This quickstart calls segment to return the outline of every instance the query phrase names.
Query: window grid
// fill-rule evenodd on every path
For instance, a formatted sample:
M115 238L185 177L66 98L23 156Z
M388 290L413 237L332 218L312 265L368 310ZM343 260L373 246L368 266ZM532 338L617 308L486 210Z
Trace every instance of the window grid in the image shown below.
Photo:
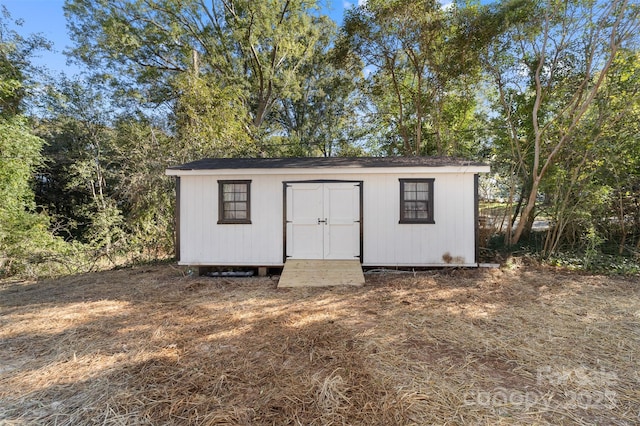
M434 223L433 214L433 185L434 179L400 179L400 223Z
M218 181L219 185L219 218L218 223L224 224L245 223L251 223L250 218L250 185L251 181Z

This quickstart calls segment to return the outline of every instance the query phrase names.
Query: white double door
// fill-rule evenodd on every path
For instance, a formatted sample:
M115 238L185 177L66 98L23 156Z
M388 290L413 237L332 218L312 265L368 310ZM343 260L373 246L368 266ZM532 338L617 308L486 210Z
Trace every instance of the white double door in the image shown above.
M291 258L298 259L352 259L360 257L360 184L351 182L316 182L312 183L287 183L286 218L286 255Z

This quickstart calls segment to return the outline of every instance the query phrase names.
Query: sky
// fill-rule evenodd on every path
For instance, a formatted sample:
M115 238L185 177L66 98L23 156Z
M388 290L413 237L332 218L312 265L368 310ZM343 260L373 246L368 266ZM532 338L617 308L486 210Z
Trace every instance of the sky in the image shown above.
M67 59L62 52L68 49L73 45L68 35L63 9L64 0L0 0L0 5L5 6L10 13L13 20L22 19L24 24L16 30L24 37L30 34L39 33L54 44L51 52L40 52L32 61L37 65L43 65L55 73L64 72L68 75L73 75L79 73L80 69L74 65L67 64ZM320 3L325 4L324 11L335 21L341 24L344 10L358 4L363 4L367 0L320 0Z
M69 68L66 64L66 58L61 51L71 45L67 32L65 19L62 8L64 0L0 0L2 6L6 7L14 21L19 19L23 20L23 25L14 29L25 38L30 34L39 33L54 44L52 51L48 52L38 52L37 56L32 61L39 65L45 65L51 70L57 72L71 70L72 75L77 68L73 67Z

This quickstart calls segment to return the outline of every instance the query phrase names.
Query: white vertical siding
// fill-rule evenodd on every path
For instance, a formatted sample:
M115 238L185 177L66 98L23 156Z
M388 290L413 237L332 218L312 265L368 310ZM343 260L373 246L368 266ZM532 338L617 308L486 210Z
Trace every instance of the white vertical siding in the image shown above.
M181 181L181 263L185 264L268 265L282 264L282 183L261 177L239 176L231 179L251 179L251 224L218 224L218 176L182 176ZM222 180L230 180L227 176Z
M181 180L181 264L197 265L282 265L283 247L283 181L297 181L318 179L363 180L363 205L364 233L363 264L373 266L429 266L449 264L470 265L474 263L475 246L474 225L474 190L472 173L388 174L368 171L362 174L332 174L260 175L258 169L255 175L195 176L182 175ZM434 224L399 224L399 178L434 178ZM251 224L218 225L218 179L226 180L251 179Z
M473 174L439 174L431 173L423 175L412 174L391 176L387 175L377 175L367 179L364 189L364 265L411 266L447 264L467 265L475 263L474 203ZM400 224L399 185L399 178L427 178L434 178L434 216L435 224Z

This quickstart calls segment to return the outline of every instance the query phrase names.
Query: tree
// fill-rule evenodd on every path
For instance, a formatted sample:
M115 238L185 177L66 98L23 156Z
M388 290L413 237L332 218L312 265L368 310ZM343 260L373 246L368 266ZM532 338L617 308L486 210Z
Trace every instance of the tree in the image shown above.
M157 104L173 103L183 95L194 100L211 94L220 107L231 96L233 105L242 106L242 116L238 117L236 128L244 128L246 140L262 141L271 132L270 115L275 105L284 98L297 99L300 89L299 69L308 60L319 34L318 19L312 13L316 7L315 0L212 0L143 0L137 1L115 0L68 0L65 6L72 37L77 45L70 53L80 61L97 68L107 67L117 73L146 99ZM206 123L209 111L193 108L194 103L188 100L178 104L179 126ZM185 90L193 82L196 90ZM194 114L190 119L184 114Z
M127 249L133 256L144 259L155 259L172 251L174 226L173 217L175 202L173 189L175 184L173 177L164 176L164 171L169 165L176 165L175 150L176 139L168 134L161 124L155 123L142 115L134 116L127 115L117 118L114 124L114 137L112 145L112 161L118 165L113 197L122 211L124 226L127 236Z
M361 139L360 118L358 114L362 100L357 89L362 77L362 65L360 61L343 61L339 64L333 47L337 35L335 23L326 18L320 20L321 35L314 46L310 59L299 68L300 88L299 96L282 98L274 110L274 116L284 135L285 142L280 155L311 156L356 156L363 153L358 144Z
M3 116L17 115L23 112L25 106L24 101L30 89L34 84L33 77L37 70L30 62L30 57L37 51L50 49L52 44L40 35L31 35L27 38L23 37L10 26L20 27L23 21L13 21L6 7L2 6L0 10L0 112Z
M125 256L131 260L146 259L159 256L169 252L173 227L172 219L173 207L173 181L164 175L165 168L193 155L193 143L186 152L176 142L165 123L154 123L140 112L135 113L114 108L107 89L97 80L71 80L61 77L55 86L49 86L48 104L49 116L38 123L37 132L48 142L44 152L47 158L46 165L41 172L45 179L38 185L37 202L46 207L55 219L54 228L57 234L70 240L82 242L90 261L95 262L104 256L115 264Z
M182 163L204 157L228 157L257 155L259 148L250 136L251 132L247 130L250 125L241 101L242 95L235 86L220 87L217 82L215 76L210 74L200 75L187 73L176 78L175 89L179 92L175 108L176 143L171 157L175 159L176 163Z
M617 254L640 253L640 140L637 136L640 132L640 55L639 51L621 50L611 68L611 72L586 117L591 127L597 130L599 136L595 142L597 153L592 164L598 169L591 184L599 188L602 195L597 203L586 204L587 211L592 212L592 225L596 232L606 241L617 246ZM593 207L602 206L599 212Z
M551 1L523 2L521 6L530 12L530 20L517 24L494 44L488 68L498 89L503 120L509 130L510 144L520 172L524 175L520 220L510 239L510 243L517 243L523 234L530 230L541 185L562 151L575 139L587 112L594 102L611 70L620 49L636 41L638 26L638 6L625 0L615 0L609 3L590 1L555 2Z
M479 58L476 51L490 39L491 32L476 24L480 19L478 13L470 8L459 14L454 6L445 9L435 0L370 0L365 4L349 11L345 17L342 37L338 44L343 56L355 53L372 71L368 79L368 97L375 107L373 116L378 122L378 133L390 148L389 153L400 152L406 155L435 154L439 155L469 153L464 147L458 146L460 132L472 125L476 103L476 85L479 80Z
M99 80L84 81L78 80L73 81L61 76L56 87L50 87L48 105L50 112L48 132L43 135L51 141L46 151L50 160L46 171L49 184L40 191L42 202L57 210L59 206L69 225L77 227L79 232L74 235L95 249L103 250L109 255L115 243L124 238L122 212L113 196L118 166L113 160L113 142L114 136L112 125L115 115L113 108ZM76 204L60 203L59 198L76 201ZM56 193L52 190L57 186L63 193Z
M46 214L37 212L32 185L43 162L41 151L44 141L33 134L27 119L22 113L24 98L28 91L29 56L35 49L48 47L39 37L25 39L9 28L11 18L3 6L0 22L0 275L13 274L25 271L31 262L38 262L41 257L58 248L60 241L54 239L48 231L48 218Z

